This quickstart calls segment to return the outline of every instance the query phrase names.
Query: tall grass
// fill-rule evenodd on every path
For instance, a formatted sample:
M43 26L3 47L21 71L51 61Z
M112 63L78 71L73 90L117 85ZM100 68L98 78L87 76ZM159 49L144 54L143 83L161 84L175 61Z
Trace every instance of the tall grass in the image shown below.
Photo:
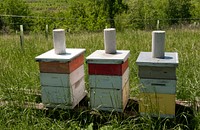
M185 129L199 129L200 118L199 113L195 113L194 117L187 118L188 113L186 112L179 115L182 120L176 119L163 119L148 117L123 116L117 113L112 113L93 111L86 109L82 111L70 110L53 110L49 111L26 108L22 109L21 107L9 104L0 108L0 128L3 129L82 129L98 129L167 129L171 128L178 129L180 128ZM38 63L35 62L35 57L53 48L52 40L46 40L44 35L34 34L30 35L26 35L25 38L24 50L21 49L19 35L4 35L0 36L0 99L3 100L24 102L27 101L35 101L35 99L24 94L18 90L22 88L29 89L36 89L40 90L39 74ZM166 46L165 50L168 52L178 52L179 58L179 65L177 69L177 76L178 80L177 89L177 99L182 99L192 101L194 101L195 97L200 97L200 57L199 59L200 51L200 30L166 30ZM122 50L130 50L131 54L129 60L131 96L136 96L138 93L138 85L139 81L137 76L138 70L137 66L135 62L138 56L141 51L151 51L151 31L140 31L126 30L122 32L117 32L117 49ZM83 33L75 34L66 33L66 44L67 48L86 48L86 51L85 58L95 50L104 49L103 42L103 33L92 33L87 32ZM88 78L86 75L86 82L87 88L89 91ZM85 66L85 73L87 76L87 66ZM8 88L13 88L14 91L10 91Z

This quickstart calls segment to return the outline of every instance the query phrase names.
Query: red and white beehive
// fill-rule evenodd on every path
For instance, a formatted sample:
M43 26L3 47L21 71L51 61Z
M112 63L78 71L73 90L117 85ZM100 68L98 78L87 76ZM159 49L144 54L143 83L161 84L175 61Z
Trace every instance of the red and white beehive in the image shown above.
M92 108L95 108L101 110L106 110L110 111L114 110L117 111L122 112L126 106L127 103L129 98L129 74L128 59L130 51L122 50L117 50L117 54L105 54L105 50L98 50L96 51L86 58L86 60L88 64L89 82L90 90L90 104Z
M46 106L47 107L68 108L74 108L86 95L84 77L84 55L85 49L63 49L62 47L62 54L56 54L55 52L59 53L59 50L56 50L55 45L53 49L36 57L36 61L39 62L40 75L40 79L42 92L42 101Z
M115 50L115 43L109 43L114 41L115 42L115 29L108 29L104 30L104 43L110 45L105 45L105 50L97 50L90 55L86 58L86 61L88 65L89 80L90 94L90 102L91 108L100 110L113 111L117 111L122 112L126 106L127 103L129 98L129 75L128 58L130 54L130 50ZM105 31L109 31L107 32L105 34Z

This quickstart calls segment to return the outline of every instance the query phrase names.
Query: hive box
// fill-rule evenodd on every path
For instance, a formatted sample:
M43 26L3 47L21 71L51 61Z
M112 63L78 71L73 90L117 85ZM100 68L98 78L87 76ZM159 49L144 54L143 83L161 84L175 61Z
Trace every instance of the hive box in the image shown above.
M51 50L35 58L39 63L40 75L40 80L42 92L42 102L48 107L69 108L74 108L86 95L84 77L84 55L85 49L66 49L67 53L62 55L58 55L54 53L54 50Z
M139 104L139 108L140 114L145 115L150 114L148 115L155 116L160 116L162 118L174 118L175 116L175 95L173 94L166 94L148 93L140 93Z
M91 107L99 110L114 111L112 110L122 112L124 109L128 101L129 97L129 75L128 58L130 54L130 51L122 50L117 50L117 54L106 54L104 50L98 50L96 51L86 58L86 60L88 64L89 82L90 90L90 101Z
M165 117L174 117L175 115L175 105L176 85L176 68L178 65L178 54L175 52L165 52L165 57L163 58L152 58L152 56L151 52L141 52L136 62L138 66L139 70L138 74L140 79L140 91L143 99L146 97L143 95L149 95L148 97L149 102L147 102L143 100L140 100L139 105L140 109L139 110L141 114L149 113L148 114L160 116ZM156 113L151 111L156 110ZM152 109L152 107L156 108L156 109Z

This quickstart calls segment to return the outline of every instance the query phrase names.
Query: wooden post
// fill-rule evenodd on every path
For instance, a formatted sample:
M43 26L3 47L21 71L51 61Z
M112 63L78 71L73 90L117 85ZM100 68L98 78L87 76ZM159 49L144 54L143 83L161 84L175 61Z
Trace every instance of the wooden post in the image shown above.
M159 30L159 23L160 23L158 19L157 21L157 25L156 26L157 30Z
M48 25L46 25L45 30L45 36L48 41L48 34L49 30L48 29Z
M23 26L24 25L20 25L20 44L23 51L24 39Z

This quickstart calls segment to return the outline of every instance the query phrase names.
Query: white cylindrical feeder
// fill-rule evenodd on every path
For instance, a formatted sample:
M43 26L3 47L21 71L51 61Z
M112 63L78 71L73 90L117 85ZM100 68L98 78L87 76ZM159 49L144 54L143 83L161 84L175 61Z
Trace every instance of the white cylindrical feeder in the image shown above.
M65 39L66 41L65 36L65 30L63 29L54 29L53 32L53 40L55 53L59 55L67 53L66 52L66 48Z
M152 34L152 57L155 58L164 58L165 48L165 31L153 31Z
M104 29L104 43L105 53L111 54L115 54L116 52L116 32L115 28L106 28L108 29Z

